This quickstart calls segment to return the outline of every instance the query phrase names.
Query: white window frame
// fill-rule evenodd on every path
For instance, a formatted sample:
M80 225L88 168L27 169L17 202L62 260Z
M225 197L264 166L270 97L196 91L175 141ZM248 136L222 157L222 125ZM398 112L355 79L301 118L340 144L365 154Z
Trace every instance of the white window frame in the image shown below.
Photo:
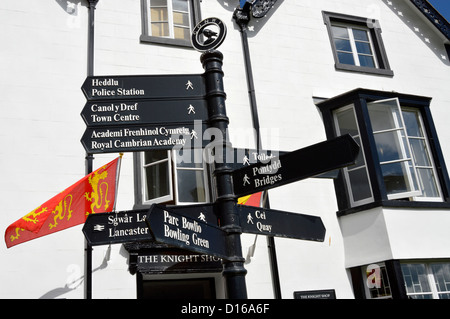
M167 150L167 157L161 160L149 163L145 163L145 152L140 152L142 167L141 165L142 193L142 205L150 205L154 203L161 203L173 201L176 205L181 204L179 205L196 204L207 203L210 201L209 190L209 183L208 172L206 163L202 160L202 167L183 167L177 166L177 150ZM203 182L205 194L205 201L192 202L180 201L180 192L183 192L178 187L178 172L183 170L198 171L202 171ZM168 165L168 172L169 194L163 196L150 199L147 198L147 185L146 168L155 165L160 164L167 161Z
M150 163L145 163L145 152L141 152L141 159L143 164L141 169L142 187L142 205L150 205L154 203L161 203L165 202L172 201L174 197L173 193L172 170L172 163L171 152L167 150L167 158L157 161ZM168 162L168 171L169 180L168 178L169 186L169 194L163 196L150 199L147 199L147 185L148 181L145 172L146 172L146 168L151 166L156 165L163 163L164 162Z
M422 184L420 175L417 169L423 168L427 169L431 169L435 178L435 184L437 189L438 195L437 197L414 196L413 199L415 201L442 202L443 200L442 190L439 182L436 168L434 164L434 159L431 150L427 134L425 128L422 116L416 108L408 107L401 107L401 110L409 110L413 112L418 115L419 123L423 136L424 137L418 137L406 135L409 144L410 139L419 139L423 141L425 145L426 150L431 166L421 166L415 163L416 167L416 174L419 186ZM407 135L407 129L406 132Z
M206 164L203 160L201 168L197 167L181 167L176 165L176 159L177 157L176 152L178 151L174 150L172 152L172 158L174 162L173 166L174 168L173 177L174 175L175 195L175 204L183 204L181 205L195 204L208 203L209 201L208 180ZM205 201L191 202L180 201L179 196L180 191L178 188L178 171L203 171L203 182L205 189L204 188L205 194ZM196 149L192 149L193 152Z
M147 17L147 28L149 36L161 38L167 38L176 40L174 32L175 26L185 28L191 30L192 28L191 23L192 25L192 20L191 16L192 16L191 10L192 6L191 0L187 0L188 10L187 12L185 11L173 10L173 0L167 0L168 24L169 32L169 36L161 36L152 34L152 27L151 14L150 16L151 10L151 0L145 0L146 5ZM174 23L173 14L174 12L178 12L187 13L189 19L189 26L185 27L186 26L177 25ZM190 40L188 39L177 39L180 40Z
M354 104L350 104L352 105L345 106L336 110L333 114L333 119L335 123L336 133L339 137L341 133L337 117L336 115L340 112L343 112L352 109L352 113L358 130L358 135L351 136L354 138L359 138L360 144L360 148L364 161L364 167L367 177L368 182L369 180L369 185L371 196L367 198L360 200L355 201L354 199L352 187L350 180L349 174L352 170L361 169L361 167L354 168L353 166L345 167L343 169L345 181L348 192L349 199L351 207L362 205L373 202L374 200L373 191L372 186L370 182L370 176L367 170L367 163L362 140L359 126L355 112Z
M408 182L410 186L410 190L408 191L391 194L387 194L388 200L395 199L406 198L410 197L414 197L422 195L422 191L419 189L414 189L415 185L418 185L417 172L414 159L412 157L412 152L409 141L405 144L402 139L402 131L407 140L407 134L404 120L403 118L401 106L398 98L387 99L379 100L367 103L368 108L372 105L385 103L394 101L396 104L398 112L400 117L398 120L394 115L393 118L395 124L394 128L385 130L377 131L372 131L373 135L385 133L390 132L397 132L397 141L400 146L402 154L402 159L387 161L383 162L379 162L380 166L388 164L399 163L404 163L406 170L406 177ZM409 170L407 166L410 160L412 167L417 179L413 179L410 169ZM410 157L406 156L410 153ZM401 123L398 122L399 119Z
M353 58L356 66L361 67L361 65L356 45L356 41L353 34L353 29L365 31L368 37L369 41L370 48L373 55L361 54L367 56L371 56L374 62L374 69L379 69L378 59L377 58L375 49L374 44L370 30L361 26L354 25L346 23L336 22L332 22L331 27L335 26L338 27L342 27L346 28L349 36L350 45L352 50ZM336 54L338 51L335 46ZM363 66L364 67L372 68L373 67ZM333 35L333 43L335 38ZM349 51L344 51L347 52Z

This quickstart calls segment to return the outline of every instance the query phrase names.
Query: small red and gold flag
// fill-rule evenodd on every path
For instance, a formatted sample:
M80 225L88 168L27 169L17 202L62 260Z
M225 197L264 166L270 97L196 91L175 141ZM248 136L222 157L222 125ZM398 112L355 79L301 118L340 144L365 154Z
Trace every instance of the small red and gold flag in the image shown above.
M261 207L261 200L262 192L257 192L259 193L256 193L238 198L238 204L244 205L257 207Z
M41 205L26 215L10 225L6 230L5 235L5 243L8 248L27 241L47 235L84 223L88 215L92 213L111 212L114 206L115 200L118 170L120 156L114 160L91 173L87 175L77 182Z

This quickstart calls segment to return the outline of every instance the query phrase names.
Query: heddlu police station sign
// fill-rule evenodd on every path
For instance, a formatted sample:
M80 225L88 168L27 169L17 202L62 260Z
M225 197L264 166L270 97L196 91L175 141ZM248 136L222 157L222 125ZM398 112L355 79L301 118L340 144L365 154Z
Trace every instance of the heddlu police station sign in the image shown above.
M180 75L137 75L115 76L88 76L82 86L82 90L88 100L115 100L138 99L192 98L203 97L205 94L203 75L199 74L186 75L182 74Z

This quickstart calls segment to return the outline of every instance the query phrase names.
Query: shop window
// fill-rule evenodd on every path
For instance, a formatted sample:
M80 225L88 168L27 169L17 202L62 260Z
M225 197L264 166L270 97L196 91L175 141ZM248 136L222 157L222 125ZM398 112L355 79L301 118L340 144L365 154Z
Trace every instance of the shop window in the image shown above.
M362 276L364 284L366 299L388 299L392 298L392 294L388 274L384 263L380 263L378 264L373 264L360 268L363 272Z
M340 211L370 204L400 206L415 206L427 207L432 206L449 207L448 192L449 187L448 176L429 108L429 98L361 89L357 89L341 96L318 103L323 115L328 137L334 137L349 133L360 146L360 152L355 164L344 168L341 176L334 182Z
M407 296L412 299L450 299L450 263L402 263L401 265Z
M142 30L141 41L146 42L184 46L191 47L190 38L191 30L200 19L199 0L141 0L142 8Z
M393 72L390 69L387 57L381 36L381 29L377 20L334 13L328 12L323 12L324 21L327 27L334 58L336 69L341 70L392 76Z
M187 204L198 203L204 203L209 201L207 168L202 158L202 149L190 149L186 150L156 150L136 153L135 163L137 183L136 192L136 208L149 205L153 203Z

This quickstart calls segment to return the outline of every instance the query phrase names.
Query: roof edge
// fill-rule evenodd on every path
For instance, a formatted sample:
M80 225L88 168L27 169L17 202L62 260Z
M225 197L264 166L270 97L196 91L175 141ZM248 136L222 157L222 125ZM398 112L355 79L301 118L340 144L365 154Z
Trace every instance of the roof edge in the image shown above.
M414 4L419 10L450 42L450 23L426 0L410 0L410 2Z

